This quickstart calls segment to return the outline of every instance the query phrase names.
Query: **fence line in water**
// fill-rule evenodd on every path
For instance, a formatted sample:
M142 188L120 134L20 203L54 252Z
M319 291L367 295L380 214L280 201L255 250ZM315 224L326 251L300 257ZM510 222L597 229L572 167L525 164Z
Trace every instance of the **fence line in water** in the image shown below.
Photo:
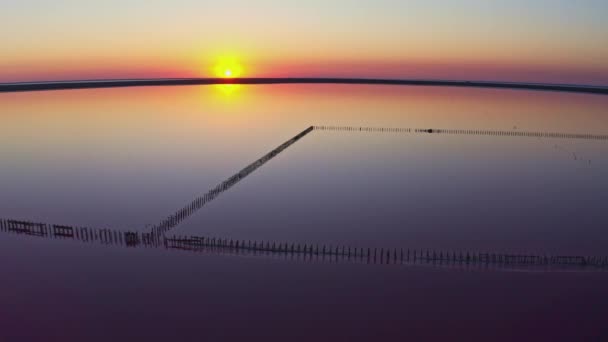
M157 225L152 228L151 233L156 237L167 232L192 215L206 204L213 200L223 192L231 188L250 174L312 131L314 130L312 126L292 138L271 151L265 155L244 168L215 187L202 196L196 198L186 206L182 208L162 221Z
M313 126L315 130L328 131L349 131L353 132L357 131L362 132L375 132L396 133L408 133L412 132L412 128L396 128L374 127L366 127L344 126Z
M608 258L575 256L557 256L521 254L488 253L465 251L439 251L427 249L421 249L354 247L346 245L305 244L270 241L261 241L222 239L208 237L186 236L173 236L164 240L165 246L169 248L188 250L195 250L211 248L235 252L243 251L264 253L276 255L298 255L304 257L332 257L341 259L366 261L367 263L382 264L401 264L413 262L455 264L517 265L536 266L586 266L602 268L608 267Z
M447 129L415 129L416 133L446 134L461 135L495 136L510 137L522 137L545 138L570 139L604 140L608 140L608 135L588 134L567 133L553 132L514 131L484 130Z
M318 125L314 125L309 127L294 137L284 143L210 190L205 194L196 198L187 205L165 219L151 229L152 234L158 236L165 233L174 228L223 192L229 189L257 169L306 135L310 133L314 130L339 132L369 132L392 133L420 133L453 134L495 136L559 138L578 139L608 140L608 135L578 134L561 133L539 132L528 132L506 131L447 129L419 129L392 127L369 127Z
M552 132L518 131L490 130L462 129L430 129L426 128L422 129L404 128L376 127L336 126L322 125L313 126L315 130L326 131L359 132L372 132L395 133L430 133L441 134L464 135L492 136L509 137L526 137L547 138L570 139L605 140L608 140L608 135Z
M83 242L97 242L114 245L125 245L128 241L128 235L137 233L125 232L109 229L102 229L86 227L81 227L44 223L39 223L28 221L4 219L0 219L0 231L52 239L71 239Z
M5 231L52 238L70 238L85 242L97 242L130 246L136 246L141 245L145 247L164 245L168 247L167 243L174 240L165 238L165 234L223 192L229 189L261 166L309 133L314 130L404 133L454 134L500 136L533 137L581 139L608 140L608 135L505 131L442 129L423 129L368 127L338 126L311 126L260 158L203 195L195 199L190 203L152 228L150 233L128 232L105 229L95 229L84 227L76 227L11 220L0 220L0 230ZM591 257L552 257L550 264L557 262L564 262L568 265L588 265L606 267L606 259L599 259ZM329 249L320 253L316 250L307 254L307 249L288 251L279 248L275 251L274 246L271 252L323 256L339 255ZM468 258L466 262L477 263L482 262L483 258L494 258L496 254L474 254ZM266 251L259 246L253 247L243 247L243 241L236 250ZM498 255L499 261L492 259L492 263L510 261L513 257L506 255ZM427 257L423 260L448 261L440 251L439 257ZM536 258L536 262L532 264L545 262L545 257L537 256L527 258ZM202 247L221 247L212 242L203 243ZM180 244L183 248L186 239L182 238ZM236 248L227 246L220 246L224 248ZM528 259L523 258L525 265ZM454 254L451 260L456 260ZM384 252L380 251L382 257Z
M245 255L258 255L295 258L299 260L343 262L355 262L371 264L427 264L441 266L477 266L482 267L547 269L569 267L596 270L608 270L608 258L593 256L573 256L495 253L466 251L442 251L422 249L354 247L346 245L305 244L288 242L240 240L214 237L188 236L159 236L149 233L80 227L4 219L0 219L0 231L52 239L68 239L85 243L92 243L129 248L155 248L196 252L204 252Z

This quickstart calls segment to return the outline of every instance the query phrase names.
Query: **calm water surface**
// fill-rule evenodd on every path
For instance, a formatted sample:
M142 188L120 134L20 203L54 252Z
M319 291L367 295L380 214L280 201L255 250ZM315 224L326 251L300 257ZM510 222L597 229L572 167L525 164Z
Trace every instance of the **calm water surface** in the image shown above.
M371 265L246 255L229 255L157 249L132 249L2 232L0 236L1 275L0 296L0 336L3 340L54 339L80 340L139 339L223 340L266 337L293 340L350 340L465 337L476 339L515 339L525 336L569 340L608 336L604 322L608 314L608 273L570 270L544 272L421 266ZM273 86L202 86L87 90L0 94L0 218L142 232L311 125L401 128L492 130L506 132L554 132L608 135L608 97L559 93L451 88L277 85ZM168 234L224 237L238 239L376 247L573 255L606 255L608 243L608 140L435 134L314 130L172 229Z

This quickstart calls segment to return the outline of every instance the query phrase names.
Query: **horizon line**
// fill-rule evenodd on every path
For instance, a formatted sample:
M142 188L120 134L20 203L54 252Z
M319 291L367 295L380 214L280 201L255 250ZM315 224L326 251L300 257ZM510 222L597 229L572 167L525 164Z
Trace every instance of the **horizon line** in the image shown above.
M608 95L608 86L570 84L546 83L486 81L426 79L398 79L376 78L346 78L324 77L259 77L225 78L215 77L211 78L153 78L131 79L101 79L81 80L35 81L0 83L0 92L20 92L58 90L106 88L152 86L208 85L235 84L249 85L264 84L340 84L422 86L467 87L551 91Z

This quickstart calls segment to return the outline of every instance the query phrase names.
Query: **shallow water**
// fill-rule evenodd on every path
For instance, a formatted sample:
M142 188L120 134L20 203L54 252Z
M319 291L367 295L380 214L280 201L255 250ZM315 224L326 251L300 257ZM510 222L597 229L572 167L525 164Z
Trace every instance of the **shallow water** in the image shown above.
M514 136L526 131L607 135L608 96L479 89L372 86L200 86L61 91L0 94L0 218L67 225L144 232L251 163L310 126L379 127L413 129L401 132L338 131L315 129L176 225L167 234L329 245L567 255L607 255L608 140ZM444 336L496 337L496 331L508 326L513 339L524 333L565 339L579 337L582 330L594 335L608 333L601 323L607 314L606 273L574 270L507 272L495 269L365 264L281 257L187 252L160 248L136 249L4 232L0 233L3 282L1 286L3 335L14 338L36 335L73 339L142 337L158 341L168 336L199 337L201 323L210 338L249 336L314 337L345 335L354 338ZM441 134L436 129L499 130L503 135ZM414 129L435 129L434 133L418 132ZM71 329L61 324L73 321Z

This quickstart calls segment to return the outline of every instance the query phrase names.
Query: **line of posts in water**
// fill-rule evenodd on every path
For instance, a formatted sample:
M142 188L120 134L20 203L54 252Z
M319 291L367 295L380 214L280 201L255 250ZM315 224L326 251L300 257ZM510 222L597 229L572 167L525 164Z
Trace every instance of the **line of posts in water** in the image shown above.
M570 133L550 132L519 131L489 130L463 129L433 129L426 128L422 129L402 128L363 127L349 126L314 126L314 130L330 131L359 132L375 132L398 133L429 133L442 134L465 135L495 136L510 137L527 137L548 138L571 139L604 140L608 140L608 135Z
M305 244L284 242L240 240L213 237L179 236L164 237L166 235L156 236L147 232L122 231L40 223L25 221L0 219L0 231L52 239L69 239L82 242L89 242L115 246L129 247L160 248L171 250L183 250L197 252L204 252L246 254L274 256L290 256L306 260L352 261L375 264L416 264L465 265L508 266L571 266L596 269L608 269L608 257L530 255L498 253L486 253L466 251L443 251L416 249L356 247L344 245Z
M29 221L17 220L10 220L0 219L0 231L9 232L26 235L54 239L71 239L83 242L96 242L113 245L126 245L128 241L129 233L110 229L101 229L85 227L80 227L43 223L38 223Z
M365 127L343 126L313 126L315 130L330 131L349 131L353 132L357 131L362 132L375 132L396 133L408 133L412 131L411 128L393 128L371 127Z
M565 139L576 139L599 140L608 140L608 135L585 134L550 132L513 131L480 130L449 129L416 129L415 132L420 133L446 134L465 135L495 136L514 137L552 138Z
M438 129L422 129L400 128L376 127L334 126L322 125L320 126L310 126L305 130L238 172L212 189L202 196L196 198L187 205L168 217L152 228L151 233L156 236L163 234L174 228L220 194L229 189L261 166L306 135L314 130L330 131L365 132L400 133L421 133L454 134L495 136L530 137L582 139L608 140L608 135L576 134L560 133L538 132L501 131L487 130Z
M602 257L530 255L494 253L442 251L417 249L356 247L344 245L333 245L284 243L279 242L223 239L209 237L183 236L173 236L164 240L165 245L169 248L192 250L203 248L218 248L230 251L242 251L259 252L275 254L293 254L308 257L324 256L329 257L338 257L342 259L358 259L372 263L391 264L418 262L459 263L476 264L491 264L545 266L558 265L608 267L608 257Z
M205 194L196 198L187 205L168 217L152 228L151 232L156 238L173 228L192 215L206 204L213 200L219 195L232 187L263 165L309 133L313 130L312 126L292 138L271 151L262 157L250 164L209 191Z
M576 134L561 133L473 130L437 129L384 128L377 127L325 126L311 126L260 158L203 195L195 199L186 206L164 220L158 225L153 227L150 233L143 233L140 238L139 233L127 233L104 229L77 228L68 226L52 225L22 221L0 221L4 226L0 227L6 231L21 232L29 235L59 237L75 238L82 241L98 241L113 243L137 244L141 240L149 241L146 245L159 243L167 232L196 212L223 192L229 189L258 168L309 133L314 130L406 133L414 132L419 133L454 134L505 136L515 136L582 139L608 140L608 135ZM591 259L577 256L576 262L589 263Z

